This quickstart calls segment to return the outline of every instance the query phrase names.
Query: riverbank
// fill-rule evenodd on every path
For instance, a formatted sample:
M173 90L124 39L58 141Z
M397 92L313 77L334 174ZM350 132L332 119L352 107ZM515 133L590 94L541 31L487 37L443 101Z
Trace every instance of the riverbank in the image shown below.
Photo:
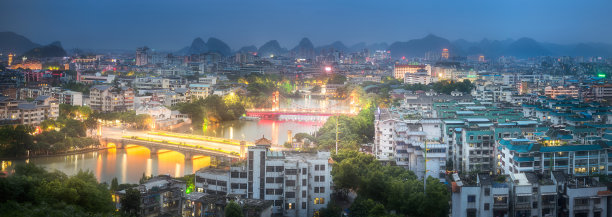
M93 148L89 148L77 150L62 152L63 153L58 153L39 155L24 156L18 157L0 157L0 160L6 161L15 160L20 160L36 158L49 157L65 156L66 155L79 154L91 152L105 150L110 148L108 147L95 147Z

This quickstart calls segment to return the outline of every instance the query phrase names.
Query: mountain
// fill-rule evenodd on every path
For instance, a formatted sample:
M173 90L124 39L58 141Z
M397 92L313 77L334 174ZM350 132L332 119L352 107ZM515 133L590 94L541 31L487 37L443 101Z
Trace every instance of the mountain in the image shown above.
M263 57L278 56L287 53L287 49L282 48L277 40L272 40L267 42L258 49L258 55Z
M257 47L253 45L251 46L245 46L241 48L236 52L238 53L244 53L257 52Z
M57 57L61 57L68 56L66 52L62 47L60 42L56 41L48 45L35 48L31 49L22 55L28 57L41 58Z
M446 39L430 34L425 37L421 39L415 39L405 42L395 42L391 44L388 48L391 52L392 57L396 58L400 58L404 56L420 57L425 56L426 53L431 52L436 52L440 53L444 48L450 49L453 54L458 54L459 48L453 49L454 46Z
M291 51L296 58L313 59L315 55L315 51L314 46L311 41L307 38L302 38L304 39L301 39L297 46L292 49Z
M331 44L322 46L315 48L315 52L318 54L327 53L334 51L347 52L349 51L348 47L345 45L340 41L336 41Z
M191 45L188 49L188 54L197 54L204 53L208 51L208 49L205 42L199 37L193 40Z
M41 45L34 43L27 38L21 35L19 35L13 32L0 32L0 52L9 52L14 53L18 55L22 54L25 52L37 47L40 47Z
M209 52L216 52L221 54L225 56L231 55L231 48L224 42L219 39L212 37L210 38L209 38L206 44L207 47Z
M191 46L183 48L176 52L178 54L183 55L200 54L210 52L215 52L227 56L232 54L231 48L227 44L221 40L213 37L209 38L206 43L202 38L198 37L192 41Z
M541 44L534 40L530 38L521 38L506 47L503 52L504 55L511 56L519 57L521 58L539 56L545 56L553 54L541 45Z
M365 49L367 49L371 52L378 50L387 50L389 46L388 44L383 42L381 43L367 44L364 42L360 42L349 47L349 51L352 52L359 52Z

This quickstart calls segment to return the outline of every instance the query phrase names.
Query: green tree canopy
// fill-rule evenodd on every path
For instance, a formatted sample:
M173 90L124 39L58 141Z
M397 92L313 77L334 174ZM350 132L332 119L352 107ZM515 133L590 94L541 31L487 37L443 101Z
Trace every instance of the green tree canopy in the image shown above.
M232 201L230 201L226 206L224 210L225 217L243 217L242 209L236 202Z

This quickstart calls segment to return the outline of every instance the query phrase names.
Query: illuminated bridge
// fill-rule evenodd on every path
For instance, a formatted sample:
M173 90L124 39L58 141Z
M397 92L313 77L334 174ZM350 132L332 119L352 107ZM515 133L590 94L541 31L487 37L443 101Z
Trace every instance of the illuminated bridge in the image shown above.
M127 137L121 138L105 137L100 139L101 145L105 147L114 145L116 148L121 149L125 148L131 145L141 146L149 149L152 157L156 156L159 151L162 150L176 151L184 155L186 161L191 159L196 156L209 156L218 159L232 161L230 160L240 159L239 152L244 151L247 146L237 146L232 150L217 148L213 148L207 147L202 144L187 143L181 142L175 142L163 140L161 141L137 137Z
M276 118L281 115L288 115L309 116L324 116L347 115L356 115L356 112L344 111L332 110L310 109L247 109L246 112L246 116L252 117L267 118Z

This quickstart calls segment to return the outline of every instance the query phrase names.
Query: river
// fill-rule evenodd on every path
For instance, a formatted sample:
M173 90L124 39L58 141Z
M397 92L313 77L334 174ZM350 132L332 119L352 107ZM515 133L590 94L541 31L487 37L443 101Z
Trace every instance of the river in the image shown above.
M1 170L10 173L16 164L33 163L43 167L50 171L57 170L73 176L80 170L93 172L99 182L109 182L116 177L120 183L138 183L143 174L148 176L153 175L166 174L176 177L192 174L199 169L210 166L210 157L195 158L190 162L185 163L183 155L177 152L168 151L151 156L148 149L140 146L131 146L125 149L110 149L86 153L61 156L39 157L21 160L1 161ZM325 123L327 117L317 116L280 116L278 120L236 121L231 121L207 127L193 133L226 138L253 141L264 136L269 139L275 144L282 144L287 140L289 130L293 136L297 133L313 133ZM300 98L286 100L281 104L280 108L328 108L332 110L345 110L349 108L343 102L331 100Z

